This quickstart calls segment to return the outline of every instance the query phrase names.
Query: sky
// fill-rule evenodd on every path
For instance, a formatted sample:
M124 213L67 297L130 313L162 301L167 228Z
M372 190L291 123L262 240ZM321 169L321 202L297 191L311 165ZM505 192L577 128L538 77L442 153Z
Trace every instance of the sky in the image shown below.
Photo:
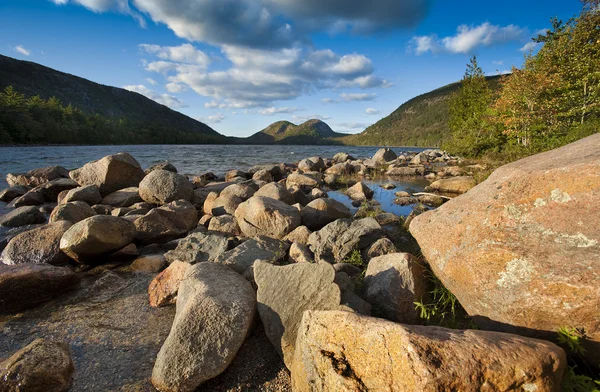
M103 84L126 88L206 123L218 132L230 136L249 136L276 121L285 120L298 124L312 118L322 119L338 132L357 133L389 114L408 99L461 79L471 56L475 55L487 75L509 72L512 66L521 67L526 54L540 49L531 39L549 27L551 16L565 20L579 12L581 6L579 0L504 0L500 3L476 1L388 0L0 0L0 53L14 58L31 61Z

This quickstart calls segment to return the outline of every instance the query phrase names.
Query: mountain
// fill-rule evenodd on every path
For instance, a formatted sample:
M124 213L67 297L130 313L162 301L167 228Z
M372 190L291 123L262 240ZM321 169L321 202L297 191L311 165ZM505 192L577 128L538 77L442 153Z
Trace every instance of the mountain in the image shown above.
M448 126L449 114L448 98L461 87L461 82L456 82L418 96L404 103L393 112L367 128L360 134L346 136L340 140L346 145L368 145L409 146L434 147L441 145L442 141L450 136L450 130ZM490 86L494 91L498 91L500 76L490 76L486 78Z
M253 144L300 144L309 145L313 144L324 145L330 145L343 144L336 139L345 135L333 131L325 122L315 119L311 119L299 125L286 121L279 121L272 124L261 131L247 138L242 139L238 139L238 143Z
M148 143L227 143L227 138L206 125L156 102L140 94L119 88L102 85L85 79L49 68L33 62L23 61L0 55L0 92L10 85L17 92L28 97L39 96L45 100L55 96L64 108L69 107L78 109L88 118L79 125L94 123L99 115L105 122L107 131L97 135L103 140L97 140L82 130L76 135L76 140L69 141L74 144L96 142L125 144L133 142ZM4 128L14 128L5 117ZM52 142L52 140L45 140L42 133L40 143ZM25 142L32 139L24 135ZM90 134L98 130L88 129ZM43 122L40 126L47 126Z

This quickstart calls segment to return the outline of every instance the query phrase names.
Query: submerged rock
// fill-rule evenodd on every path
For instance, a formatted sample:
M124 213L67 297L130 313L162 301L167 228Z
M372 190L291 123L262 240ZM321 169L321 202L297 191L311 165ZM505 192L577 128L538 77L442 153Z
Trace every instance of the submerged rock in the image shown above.
M299 392L310 391L481 391L490 389L499 391L516 390L544 392L555 392L560 390L561 378L567 363L564 350L549 342L502 333L473 330L455 330L430 326L409 326L347 312L335 311L306 311L299 327L292 373L292 389Z
M212 263L200 263L190 268L181 284L178 295L176 315L170 332L157 356L152 373L152 383L159 391L193 391L204 382L222 373L233 360L249 332L256 310L256 299L254 291L250 283L228 267Z

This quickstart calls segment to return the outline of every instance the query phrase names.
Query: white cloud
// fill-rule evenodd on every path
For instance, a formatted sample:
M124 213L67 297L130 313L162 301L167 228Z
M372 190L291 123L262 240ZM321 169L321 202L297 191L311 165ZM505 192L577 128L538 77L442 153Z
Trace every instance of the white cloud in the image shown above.
M278 114L288 114L303 110L296 107L270 107L263 109L259 110L259 114L268 116L272 116Z
M25 48L21 45L19 45L15 47L14 50L26 56L30 56L31 53L30 50L29 50Z
M360 101L372 101L376 99L376 94L374 93L344 93L340 94L340 96L343 100L347 102Z
M207 123L214 124L219 123L226 119L226 118L223 114L219 113L205 117L202 117L198 118L199 121Z
M187 90L187 86L181 84L175 83L169 83L165 86L167 90L167 91L171 93L180 93Z
M322 121L326 121L332 118L330 116L326 116L314 114L311 115L303 115L305 116L293 115L292 117L292 121L297 122L305 122L312 119L317 119Z
M348 122L341 122L343 123L338 123L336 124L336 128L340 128L349 132L352 133L356 131L361 131L368 127L370 123Z
M161 59L177 63L197 64L205 68L210 64L210 57L190 44L185 44L178 46L162 46L150 44L140 44L139 47L142 51L155 56Z
M320 101L325 104L335 104L340 103L340 101L332 98L322 98Z
M335 88L349 88L358 87L362 89L375 88L388 88L394 85L386 79L382 79L374 75L370 74L365 76L358 77L352 80L341 80Z
M381 112L377 109L373 108L367 108L365 111L366 114L371 115L376 115L380 113Z
M130 7L129 0L50 0L58 5L65 5L70 2L76 4L78 4L96 13L100 13L112 11L132 16L142 27L146 26L145 19L137 12Z
M519 49L522 52L528 52L534 50L539 46L542 44L540 43L539 43L531 41L531 42L526 43L524 46Z
M161 104L169 107L173 109L182 108L187 106L184 102L177 98L173 96L166 94L161 94L149 89L143 85L128 85L122 87L125 89L134 92L138 93Z
M154 86L158 84L159 83L154 80L155 79L150 78L146 78L146 80L150 85Z
M416 36L411 39L409 47L415 54L420 55L429 52L434 54L439 52L458 53L471 53L475 49L482 46L489 46L518 40L523 38L527 30L511 24L503 27L486 22L478 26L460 25L457 29L457 35L445 37L440 39L435 34L427 36Z

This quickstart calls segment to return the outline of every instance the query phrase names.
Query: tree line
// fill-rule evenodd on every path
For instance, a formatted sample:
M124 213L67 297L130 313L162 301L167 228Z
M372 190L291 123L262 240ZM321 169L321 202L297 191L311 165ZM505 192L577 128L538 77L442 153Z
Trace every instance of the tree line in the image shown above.
M513 67L511 74L502 78L500 88L496 93L491 90L475 57L469 62L460 90L451 97L449 104L450 115L449 124L453 136L442 146L453 153L469 157L493 156L505 159L513 159L558 147L598 132L600 128L600 9L598 0L583 1L582 13L565 22L555 18L551 20L551 28L533 40L542 46L534 56L531 52L526 55L523 67L519 69Z

